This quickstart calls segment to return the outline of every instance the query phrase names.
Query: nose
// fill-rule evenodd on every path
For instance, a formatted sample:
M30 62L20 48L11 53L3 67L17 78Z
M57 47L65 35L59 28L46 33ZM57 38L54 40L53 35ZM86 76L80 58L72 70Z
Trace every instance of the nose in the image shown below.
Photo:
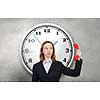
M47 52L51 52L51 48L50 50L48 47Z
M48 52L52 50L48 49L47 49Z

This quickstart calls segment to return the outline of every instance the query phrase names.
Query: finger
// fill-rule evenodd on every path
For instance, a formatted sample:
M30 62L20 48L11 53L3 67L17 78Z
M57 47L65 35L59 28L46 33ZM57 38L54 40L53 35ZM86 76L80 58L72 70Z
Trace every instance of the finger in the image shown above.
M76 49L76 55L77 55L81 56L81 52L80 49Z

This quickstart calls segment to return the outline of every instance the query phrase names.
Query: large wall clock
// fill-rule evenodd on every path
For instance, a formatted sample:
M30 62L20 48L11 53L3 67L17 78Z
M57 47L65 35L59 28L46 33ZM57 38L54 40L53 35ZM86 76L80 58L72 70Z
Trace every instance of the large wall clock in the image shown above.
M71 38L70 34L61 27L57 25L49 23L44 23L42 24L37 25L33 27L31 27L33 28L29 30L25 36L22 42L21 49L21 55L22 61L26 69L32 74L32 68L34 64L40 61L39 57L41 44L45 41L47 40L51 41L54 45L55 49L56 59L60 61L64 64L64 66L68 67L72 64L74 55L74 50L72 36Z

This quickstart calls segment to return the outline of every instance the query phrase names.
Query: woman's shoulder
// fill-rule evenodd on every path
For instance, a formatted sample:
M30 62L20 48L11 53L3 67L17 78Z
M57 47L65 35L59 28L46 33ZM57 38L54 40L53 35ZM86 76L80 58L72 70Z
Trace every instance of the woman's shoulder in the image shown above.
M41 64L41 61L37 62L32 66L37 66Z
M33 63L33 70L35 70L40 69L38 68L42 65L40 60L38 63L37 61L34 65Z
M33 68L36 69L41 66L41 61L38 62L37 61L34 65L33 63Z
M58 60L56 60L53 65L57 67L58 68L62 68L63 66L62 62Z
M58 60L57 60L53 63L61 64L62 62Z

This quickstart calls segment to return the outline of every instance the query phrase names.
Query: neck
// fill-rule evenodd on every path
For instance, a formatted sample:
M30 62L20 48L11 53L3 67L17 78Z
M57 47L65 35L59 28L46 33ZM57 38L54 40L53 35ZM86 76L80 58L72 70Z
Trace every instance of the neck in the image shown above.
M45 60L48 60L52 58L46 58L45 56Z

